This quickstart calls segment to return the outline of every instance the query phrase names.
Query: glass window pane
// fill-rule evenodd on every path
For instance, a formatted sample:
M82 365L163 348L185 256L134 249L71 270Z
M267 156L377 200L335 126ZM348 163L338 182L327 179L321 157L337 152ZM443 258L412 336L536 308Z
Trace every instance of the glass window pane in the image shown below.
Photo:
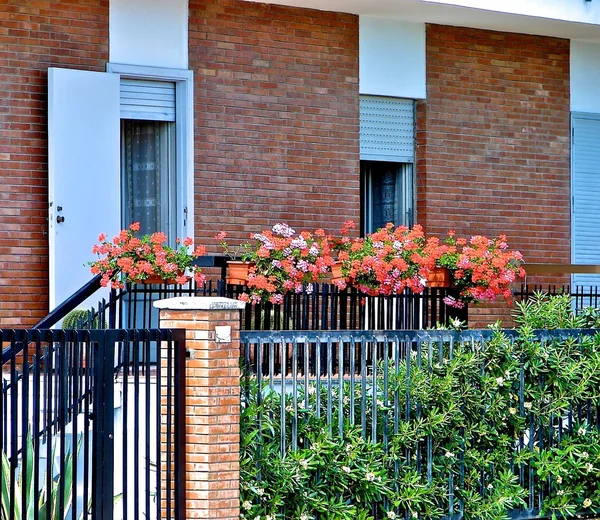
M122 120L122 218L124 228L133 222L140 222L141 234L163 231L171 238L175 239L176 191L174 168L174 123L136 120Z

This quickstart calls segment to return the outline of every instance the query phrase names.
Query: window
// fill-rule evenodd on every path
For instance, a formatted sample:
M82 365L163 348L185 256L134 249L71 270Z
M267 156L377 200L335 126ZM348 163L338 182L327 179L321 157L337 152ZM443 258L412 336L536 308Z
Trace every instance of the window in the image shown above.
M140 222L140 234L150 234L158 230L165 232L171 241L176 235L177 198L173 194L177 192L177 178L175 166L175 132L174 123L166 122L122 119L121 124L121 163L122 225L125 229L131 222Z
M372 232L391 221L396 225L412 225L414 218L414 179L413 175L414 155L414 104L412 100L375 96L361 96L360 103L361 208L361 230L363 234Z
M412 195L413 191L412 164L374 161L361 161L361 197L362 203L361 222L362 234L371 233L391 222L397 225L404 225L411 226L413 222L413 210Z
M161 230L168 235L170 241L177 237L193 236L193 77L192 71L127 65L109 63L106 70L120 75L120 95L121 137L120 141L121 165L121 219L123 227L138 220L143 234Z

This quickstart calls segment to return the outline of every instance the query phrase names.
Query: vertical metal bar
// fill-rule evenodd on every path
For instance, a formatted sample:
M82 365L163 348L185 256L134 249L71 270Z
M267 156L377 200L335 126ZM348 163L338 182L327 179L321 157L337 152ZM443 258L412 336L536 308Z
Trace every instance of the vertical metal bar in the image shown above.
M292 421L292 450L296 452L298 445L298 369L298 343L295 339L292 344L292 414L293 412ZM285 389L282 390L284 393Z
M58 390L59 394L58 411L59 445L59 474L64 476L65 472L66 446L66 437L65 433L66 421L67 388L67 377L66 366L67 362L66 343L64 335L60 334L58 343L54 343L57 345L59 362L58 371ZM61 478L59 482L58 491L58 504L59 518L65 518L64 504L65 490L65 479Z
M281 339L280 345L281 351L281 369L280 373L281 387L281 395L280 402L281 406L280 413L280 427L281 429L280 436L281 457L285 456L286 439L285 441L286 433L286 382L285 375L286 373L287 343Z
M343 436L344 414L344 360L343 349L344 345L341 337L337 337L338 343L338 433L341 438Z
M133 411L134 415L133 422L134 429L133 434L132 443L134 447L134 461L133 489L133 516L135 520L140 520L140 505L139 501L140 485L140 451L141 447L140 440L140 351L140 343L137 331L134 331L132 344L133 350L133 372L134 386L133 390L134 396Z
M315 346L315 361L316 383L316 416L318 420L321 416L321 341L318 337Z
M366 441L367 435L366 413L367 379L367 341L364 335L363 335L360 342L361 348L361 418L362 436Z
M32 365L33 371L33 408L31 426L32 438L35 439L34 446L33 475L34 482L40 483L40 416L41 412L40 407L40 398L42 391L40 387L41 383L41 374L40 370L41 362L41 345L39 332L35 337L35 351ZM34 488L34 493L32 498L35 504L39 504L39 496L40 488L37 484ZM39 520L39 507L33 507L33 520Z
M143 338L145 358L145 396L144 411L146 420L145 429L145 473L145 515L148 519L150 515L150 497L151 493L150 478L150 440L151 430L150 415L151 387L151 376L150 372L151 368L150 360L151 356L151 339L145 334ZM177 389L175 389L175 397L177 400ZM160 434L157 438L160 443ZM177 492L177 484L174 491ZM175 501L175 507L177 507L177 501ZM177 464L177 460L175 457L175 464ZM175 442L175 447L178 445ZM158 354L158 345L157 352Z
M175 520L187 520L186 488L186 466L186 436L185 429L186 407L186 390L185 367L186 350L185 347L185 335L181 336L177 343L173 344L171 333L169 333L168 344L173 346L174 354L174 427L175 445L174 449L175 469L174 482L175 480L175 509L174 514ZM157 468L160 468L160 458L157 459ZM160 421L158 421L158 428L160 434ZM160 394L156 399L160 403ZM159 510L157 518L161 518ZM157 377L158 385L161 378ZM161 364L157 361L157 365Z
M21 414L21 433L22 443L21 472L26 475L29 470L28 465L29 461L27 459L25 442L30 431L29 426L29 368L29 350L28 350L30 338L23 342L22 358L23 360L21 375ZM24 485L21 491L22 495L21 499L22 511L27 511L28 503L28 493L27 486ZM13 391L18 390L15 387Z
M377 443L377 429L378 407L378 401L377 397L378 389L378 383L377 379L378 369L377 365L378 353L378 345L374 337L371 341L372 349L372 411L371 418L372 422L371 427L371 439L373 443Z
M94 412L97 421L93 436L95 453L101 453L103 458L95 457L93 469L94 476L92 497L93 505L93 510L92 514L94 519L113 520L113 503L114 489L113 476L114 454L114 393L113 378L114 356L114 345L119 338L115 331L92 331L96 333L93 337L97 346L97 354L95 358L95 376Z
M349 421L351 426L355 424L355 396L356 356L356 347L355 336L351 334L350 339L350 357L349 361L350 365L349 369L350 383L350 409L349 413L350 417Z
M332 417L332 377L333 365L332 367L333 347L331 337L327 337L327 423L330 435L331 435L333 430Z
M78 444L79 431L78 424L78 403L80 395L79 382L80 361L79 356L79 347L80 343L78 338L74 338L74 340L71 344L72 354L72 364L70 368L74 376L71 396L72 416L71 414L72 434L71 450L72 456L72 484L71 495L72 499L71 520L77 520L78 516L77 506L78 464L78 459L79 453L77 448Z
M172 471L174 467L174 439L171 434L175 418L173 411L174 409L174 386L172 382L174 379L175 362L174 351L174 344L168 341L167 345L166 390L166 447L165 460L166 474L165 497L165 519L171 520L174 510L173 503L174 499L173 486L174 485ZM134 351L134 367L136 356Z

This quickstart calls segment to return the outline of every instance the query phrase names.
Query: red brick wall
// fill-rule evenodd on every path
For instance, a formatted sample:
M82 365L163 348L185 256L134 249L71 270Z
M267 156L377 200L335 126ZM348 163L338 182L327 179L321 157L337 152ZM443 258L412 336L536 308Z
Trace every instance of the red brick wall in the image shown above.
M189 37L190 43L190 67L195 73L195 215L196 238L207 243L218 230L236 230L235 236L246 238L248 234L284 220L298 229L321 227L337 231L345 219L359 219L359 108L358 85L358 17L350 15L229 0L192 1L190 5Z
M426 25L427 99L420 103L417 112L417 197L418 221L424 224L428 232L442 234L452 228L460 235L506 233L511 247L521 250L528 262L565 263L570 262L570 111L569 88L569 40L444 26ZM500 315L488 310L489 321ZM470 314L474 319L479 311L475 309Z
M0 128L0 327L25 326L33 324L46 314L48 305L47 206L47 68L53 66L103 71L108 58L108 0L72 0L68 1L40 0L29 2L21 0L2 0L0 7Z

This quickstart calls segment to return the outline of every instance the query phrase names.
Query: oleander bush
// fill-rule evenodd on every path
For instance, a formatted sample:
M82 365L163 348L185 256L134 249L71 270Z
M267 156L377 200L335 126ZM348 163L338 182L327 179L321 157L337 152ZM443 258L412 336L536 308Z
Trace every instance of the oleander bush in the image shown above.
M379 362L366 384L358 377L352 387L346 378L342 385L299 381L296 399L267 386L259 389L255 378L247 374L243 380L241 483L242 518L254 520L295 519L361 519L406 517L436 519L461 511L466 519L506 519L512 510L533 507L532 516L567 516L600 512L600 434L597 428L600 407L600 334L540 340L534 329L579 328L598 325L597 310L573 316L568 296L551 297L540 296L519 305L518 336L515 341L496 326L490 341L434 344L431 350L425 342L420 352L396 361ZM540 511L538 497L543 497Z

